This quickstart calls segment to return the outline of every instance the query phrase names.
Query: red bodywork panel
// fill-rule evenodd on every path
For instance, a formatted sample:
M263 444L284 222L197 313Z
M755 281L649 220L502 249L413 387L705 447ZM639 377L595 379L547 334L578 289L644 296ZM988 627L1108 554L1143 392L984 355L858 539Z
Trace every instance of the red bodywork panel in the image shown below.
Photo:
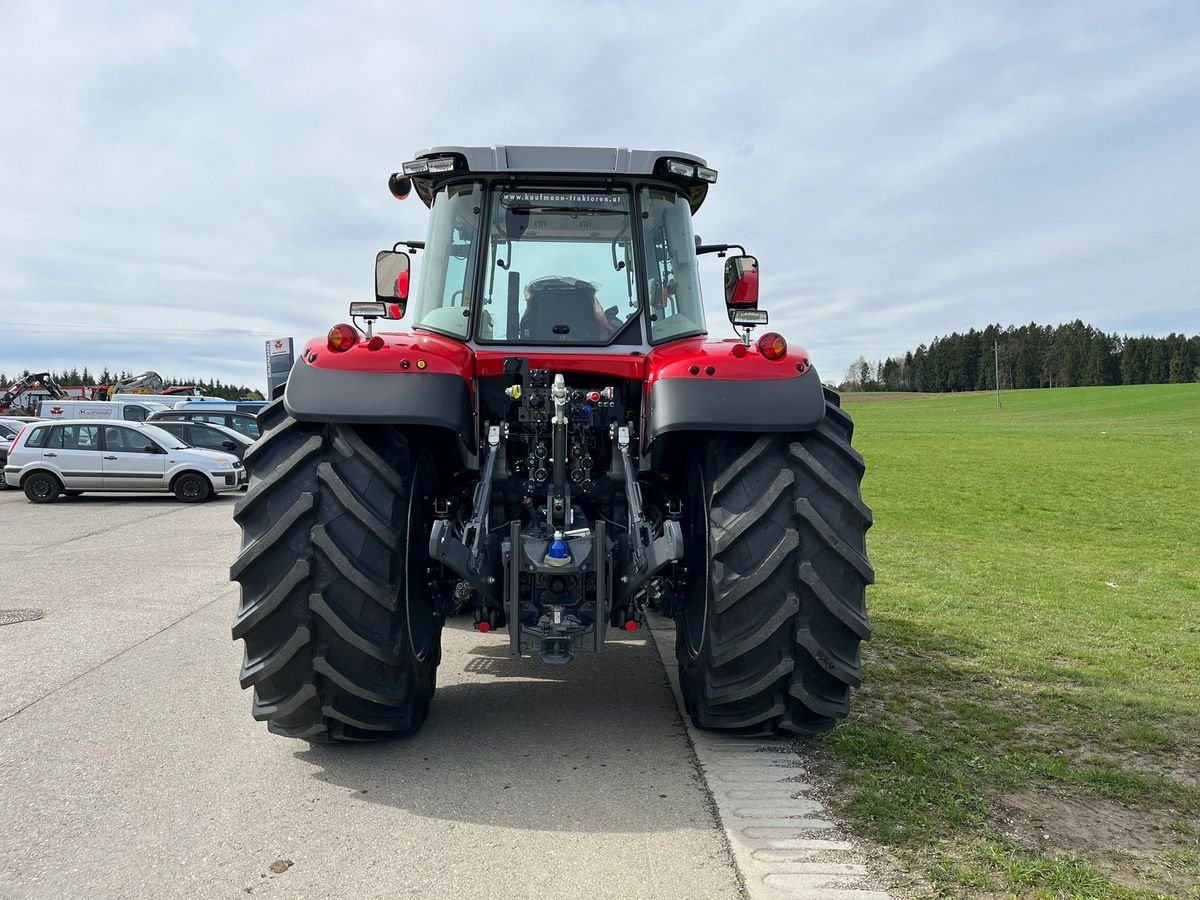
M503 360L514 355L528 358L531 367L560 372L582 373L645 382L648 389L660 378L709 378L741 380L761 380L799 377L811 367L805 349L792 344L784 358L773 362L764 358L751 346L743 357L736 356L735 348L742 345L739 339L709 340L702 337L689 338L654 348L646 356L637 351L626 355L588 353L583 347L578 352L533 350L518 346L474 351L463 342L431 333L376 333L384 340L382 349L371 351L364 340L346 352L331 352L323 338L308 341L301 355L313 368L360 372L392 373L398 375L427 373L458 374L470 383L477 377L503 376Z
M648 356L647 387L662 378L712 378L732 380L767 380L799 377L811 368L807 351L798 346L790 345L784 357L775 361L766 360L752 345L740 359L735 353L735 347L744 346L739 339L708 340L699 336L655 348Z
M324 338L314 338L305 345L301 355L313 368L356 372L404 374L458 374L470 383L475 377L475 361L473 351L461 342L435 334L417 332L413 333L377 333L383 340L383 346L377 350L369 350L365 341L361 341L349 350L340 352L330 350Z

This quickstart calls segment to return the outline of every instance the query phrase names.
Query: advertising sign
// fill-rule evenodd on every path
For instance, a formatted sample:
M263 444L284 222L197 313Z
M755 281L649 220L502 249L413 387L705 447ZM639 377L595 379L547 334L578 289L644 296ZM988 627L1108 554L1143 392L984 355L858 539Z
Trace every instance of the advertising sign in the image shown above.
M290 371L294 362L293 338L288 337L271 339L266 341L266 354L268 398L273 397L276 388L286 383Z

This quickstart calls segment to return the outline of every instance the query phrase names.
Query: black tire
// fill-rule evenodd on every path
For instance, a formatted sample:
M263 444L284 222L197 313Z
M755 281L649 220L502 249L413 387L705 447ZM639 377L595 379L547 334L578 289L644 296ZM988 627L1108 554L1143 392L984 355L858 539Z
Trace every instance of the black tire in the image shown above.
M212 495L213 491L211 483L207 477L193 472L185 472L177 477L172 485L172 490L175 496L179 501L187 503L199 503L207 501Z
M240 685L254 688L253 715L275 733L315 742L379 740L416 733L426 716L435 687L442 624L429 581L428 543L435 486L432 455L390 428L296 422L277 399L260 414L261 437L244 456L251 484L234 512L243 534L242 550L230 573L243 589L232 635L246 644Z
M870 637L864 590L874 580L864 538L873 520L859 493L864 461L850 446L853 423L840 409L836 392L826 391L826 416L816 431L799 434L720 434L693 453L688 465L684 513L685 544L683 606L677 620L677 652L683 693L692 719L698 727L751 734L820 732L848 714L851 690L862 683L859 643Z
M27 498L34 503L49 503L57 501L63 490L63 485L57 477L49 473L43 472L35 472L22 481L22 487Z

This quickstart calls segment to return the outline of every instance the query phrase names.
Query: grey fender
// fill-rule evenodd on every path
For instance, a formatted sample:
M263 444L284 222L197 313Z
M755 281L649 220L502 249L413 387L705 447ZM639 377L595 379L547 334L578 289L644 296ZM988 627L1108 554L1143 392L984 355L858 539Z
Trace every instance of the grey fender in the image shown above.
M809 369L804 375L777 379L723 379L714 377L664 378L653 383L650 392L647 420L647 440L651 441L664 434L681 431L796 432L815 430L826 414L823 387L815 369Z
M390 424L435 427L453 431L466 448L474 449L474 423L470 392L466 381L458 374L438 373L381 373L348 371L314 368L301 359L293 367L284 391L284 405L289 414L297 420L364 424Z

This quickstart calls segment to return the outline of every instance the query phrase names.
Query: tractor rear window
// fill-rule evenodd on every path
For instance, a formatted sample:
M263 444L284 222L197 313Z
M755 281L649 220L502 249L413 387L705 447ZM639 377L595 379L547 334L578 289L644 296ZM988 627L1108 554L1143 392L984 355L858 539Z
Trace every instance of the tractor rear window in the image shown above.
M488 254L478 336L480 341L546 344L608 344L638 312L631 201L627 190L552 189L499 189L493 193L488 230Z

